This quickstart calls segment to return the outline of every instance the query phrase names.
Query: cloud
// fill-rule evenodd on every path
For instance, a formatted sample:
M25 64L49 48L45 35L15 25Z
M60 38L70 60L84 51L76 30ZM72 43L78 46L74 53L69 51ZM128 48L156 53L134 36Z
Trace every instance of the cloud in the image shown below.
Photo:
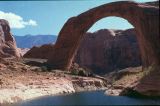
M27 26L37 26L37 22L31 19L27 21L23 21L25 20L20 16L10 12L8 13L1 11L0 12L0 19L4 19L8 21L10 25L11 28L15 28L19 29L24 28Z

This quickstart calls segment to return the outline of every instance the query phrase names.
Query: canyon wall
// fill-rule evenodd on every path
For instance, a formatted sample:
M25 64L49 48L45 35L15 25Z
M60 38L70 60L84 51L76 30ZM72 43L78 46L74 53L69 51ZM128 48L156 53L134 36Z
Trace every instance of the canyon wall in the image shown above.
M89 69L96 73L106 73L111 71L123 69L129 67L133 67L141 65L140 51L139 50L138 43L136 37L135 30L133 29L129 29L124 31L122 30L112 30L105 29L92 33L87 33L84 37L80 45L74 60L74 62L78 63L81 67Z

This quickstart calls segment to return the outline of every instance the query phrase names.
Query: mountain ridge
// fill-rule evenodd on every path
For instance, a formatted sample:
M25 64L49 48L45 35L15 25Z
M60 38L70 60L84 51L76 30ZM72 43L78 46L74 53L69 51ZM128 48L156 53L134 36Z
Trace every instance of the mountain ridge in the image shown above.
M34 46L40 46L44 44L55 43L57 38L57 36L55 35L47 35L49 34L44 35L38 34L40 35L28 35L28 34L24 36L20 36L14 35L17 45L18 48L32 48Z

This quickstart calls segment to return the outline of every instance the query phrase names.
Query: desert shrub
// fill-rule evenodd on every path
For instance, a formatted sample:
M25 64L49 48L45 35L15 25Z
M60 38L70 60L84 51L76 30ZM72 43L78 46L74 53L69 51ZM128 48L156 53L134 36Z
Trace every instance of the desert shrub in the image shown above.
M93 77L94 76L92 72L90 71L92 70L88 70L90 69L80 67L78 64L75 63L73 64L72 65L69 71L70 71L70 74L75 75L83 76L87 76L88 78L88 76Z
M78 75L78 70L74 69L72 71L71 69L71 74L74 75Z
M85 70L81 69L80 69L78 73L79 76L88 76L87 72Z
M71 72L72 75L85 76L89 76L90 75L89 72L88 72L85 70L81 68L77 69L72 69Z

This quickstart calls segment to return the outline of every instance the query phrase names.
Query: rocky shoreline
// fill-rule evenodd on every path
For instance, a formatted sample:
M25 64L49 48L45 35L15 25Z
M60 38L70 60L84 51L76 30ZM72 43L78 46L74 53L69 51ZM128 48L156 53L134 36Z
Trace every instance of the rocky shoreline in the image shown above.
M38 81L31 83L27 86L21 83L16 83L16 84L15 88L1 88L0 91L0 96L1 94L0 100L0 104L14 103L19 102L25 100L36 98L41 96L52 95L64 94L71 93L79 92L84 91L102 90L104 90L107 88L104 86L104 82L102 80L94 78L77 77L72 79L73 78L67 78L59 77L61 78L55 77L40 81Z
M42 96L62 94L71 93L83 91L98 90L102 90L106 89L106 85L104 81L102 79L90 77L85 77L74 75L64 73L64 71L58 70L51 70L50 72L46 72L43 68L34 66L30 66L14 60L8 60L0 59L1 62L0 67L1 72L0 73L0 104L7 104L14 103L25 100L31 99Z

